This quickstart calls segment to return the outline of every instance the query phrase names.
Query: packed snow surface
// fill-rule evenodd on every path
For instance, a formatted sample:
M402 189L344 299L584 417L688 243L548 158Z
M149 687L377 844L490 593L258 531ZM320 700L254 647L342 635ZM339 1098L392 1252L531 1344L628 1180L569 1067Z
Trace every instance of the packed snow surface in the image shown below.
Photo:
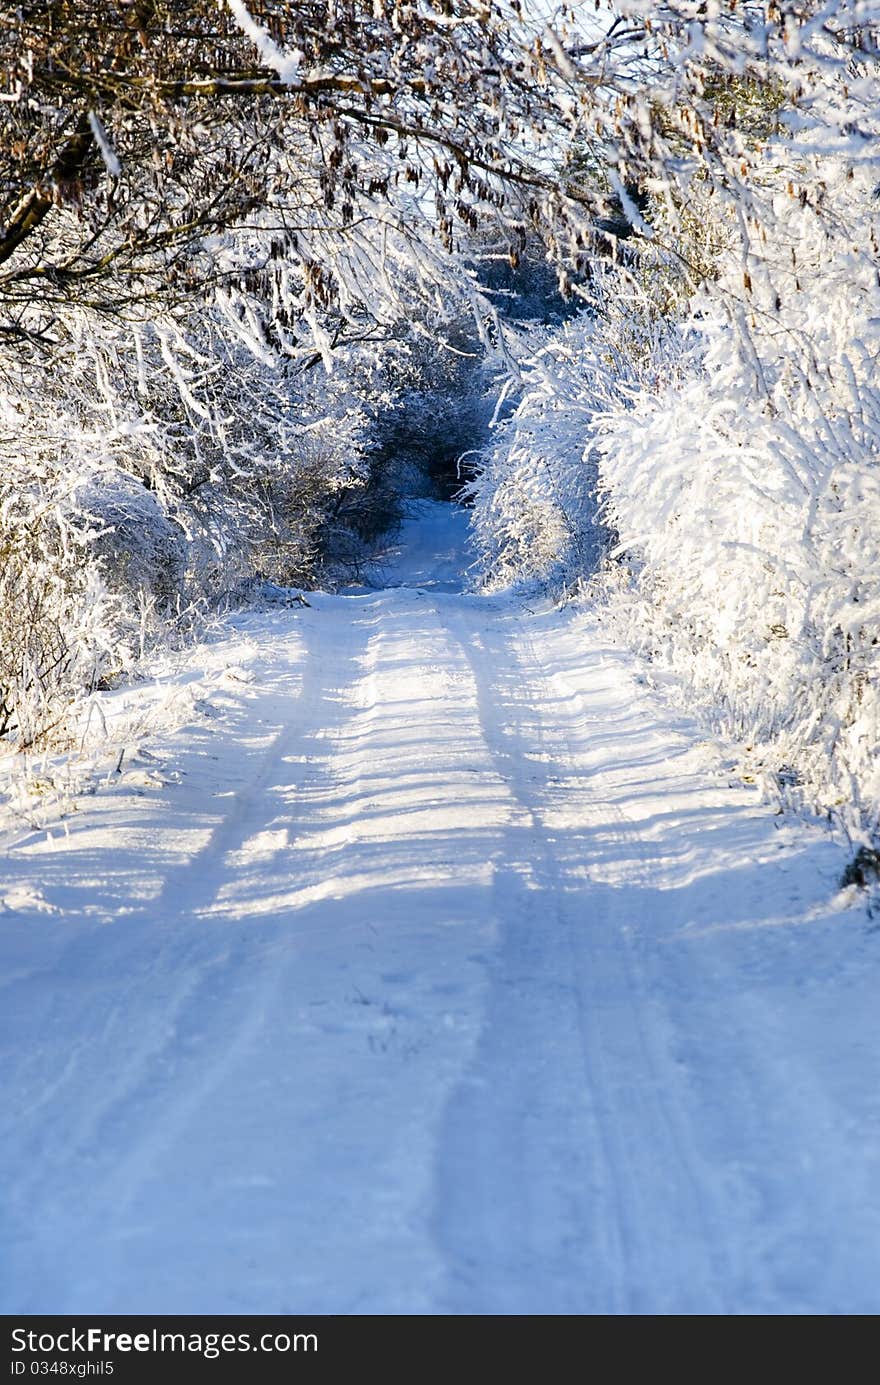
M722 750L669 708L630 656L609 642L594 612L462 593L466 514L423 503L380 568L385 585L238 616L175 675L185 724L131 744L60 828L10 826L2 859L2 1311L7 1313L876 1313L880 1307L880 1070L876 1027L878 938L862 908L836 890L844 855L822 832L779 819L750 786L729 782ZM120 694L129 710L157 695L148 685Z

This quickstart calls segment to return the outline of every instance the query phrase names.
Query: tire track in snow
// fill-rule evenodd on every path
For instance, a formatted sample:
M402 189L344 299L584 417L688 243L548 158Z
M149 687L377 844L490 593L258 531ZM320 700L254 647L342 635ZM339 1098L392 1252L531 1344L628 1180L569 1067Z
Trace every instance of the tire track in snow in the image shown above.
M632 856L629 884L643 888L648 876L648 849L617 807L597 797L595 782L575 770L588 725L558 722L547 650L535 649L525 612L506 607L489 622L483 602L475 604L469 621L460 602L438 608L469 654L487 742L518 806L517 819L497 868L496 907L504 920L505 936L482 1043L470 1077L450 1108L445 1147L439 1156L436 1232L452 1263L451 1301L457 1311L646 1312L698 1302L701 1311L724 1311L718 1228L704 1205L704 1190L693 1167L680 1114L664 1081L670 1076L644 1026L644 995L614 892L586 881L579 868L596 850L598 828L611 846L624 844ZM573 839L562 849L563 832L547 827L548 810L567 803ZM563 1087L547 1105L554 1065L565 1075ZM547 1180L568 1181L566 1210ZM543 1111L537 1142L527 1126L536 1111ZM529 981L517 989L510 976L518 973ZM520 1157L532 1138L532 1158Z
M10 1302L20 1312L48 1301L71 1312L87 1306L118 1312L142 1246L160 1235L170 1245L177 1236L154 1197L176 1198L158 1183L164 1169L175 1187L212 1207L224 1189L198 1190L198 1168L245 1204L276 1195L278 1234L262 1221L253 1268L230 1270L240 1307L292 1311L306 1305L370 1312L366 1273L358 1291L352 1224L332 1205L334 1152L326 1144L336 1113L321 1103L347 1099L356 1123L378 1106L386 1115L358 1157L375 1170L376 1188L343 1173L343 1198L361 1197L359 1216L370 1264L383 1237L403 1264L396 1296L404 1311L429 1308L435 1253L421 1229L420 1186L429 1187L434 1109L442 1109L444 1071L458 1075L458 1053L469 1048L471 1022L462 1008L482 969L465 957L478 943L482 925L463 914L488 868L456 795L483 751L468 741L472 722L460 674L435 616L410 593L328 603L326 628L316 601L305 687L286 709L274 694L251 704L247 723L272 721L272 740L238 764L241 787L195 859L170 869L164 888L120 935L101 934L100 962L126 991L117 999L105 983L99 1005L65 1017L65 1026L89 1033L82 1063L59 1078L66 1108L76 1113L63 1149L41 1148L12 1197L24 1209L39 1208L38 1222L10 1258ZM336 919L361 949L372 891L398 915L400 888L408 889L422 933L398 938L406 914L370 946L376 960L366 967L332 956L347 940L332 937ZM276 831L281 820L298 839L283 859L280 904L271 862L242 867L248 841ZM448 1032L399 1007L396 957L407 986L417 984ZM316 1071L305 1087L280 1075L262 1097L260 1085L288 1047L294 1060ZM323 1243L341 1235L349 1238L352 1269L343 1282ZM255 1151L233 1127L237 1107L243 1130L265 1128L279 1147ZM57 1243L90 1246L73 1284ZM307 1025L289 1011L311 986L322 1007ZM488 834L498 808L476 780L472 822L484 804ZM260 1282L262 1256L284 1258L286 1289L275 1274ZM218 1224L217 1260L232 1255L237 1230ZM195 1312L211 1303L190 1280L184 1301ZM402 1213L386 1211L392 1191L412 1222L391 1233ZM163 1287L150 1284L142 1301L161 1311ZM299 973L305 947L312 972L304 987ZM246 916L266 896L274 912ZM415 1098L410 1067L425 1070ZM287 677L281 660L270 676L276 686ZM291 1248L276 1245L284 1227L291 1227ZM374 1073L364 1072L364 1052L374 1055ZM135 981L125 975L129 962L140 968ZM302 1201L310 1187L316 1214ZM280 786L290 801L271 801ZM304 1257L291 1264L294 1242Z
M253 701L243 725L245 737L230 755L242 781L196 856L168 870L161 892L133 915L71 944L58 959L57 972L87 978L102 970L83 997L66 987L52 1022L85 1034L61 1074L43 1087L31 1114L38 1140L20 1164L22 1175L8 1195L26 1223L29 1209L42 1203L41 1188L58 1187L40 1217L50 1241L44 1251L32 1249L39 1295L52 1280L53 1247L66 1224L100 1224L103 1208L122 1220L144 1177L211 1093L264 1024L269 1003L284 979L275 951L241 927L234 936L211 927L210 912L229 875L226 864L266 823L268 789L297 780L286 766L293 749L307 746L316 760L313 737L330 734L336 721L346 716L345 690L361 647L361 625L353 621L345 645L327 666L325 649L307 649L302 679L280 659L270 673L271 690ZM248 1003L239 1007L236 1028L210 1038L203 1017L221 991L250 985ZM41 1104L48 1112L63 1089L66 1106L75 1116L59 1142L51 1119L35 1120ZM256 724L272 726L267 745L248 746ZM129 1014L151 1022L145 1032L130 1027ZM190 1044L194 1076L180 1054ZM99 1274L112 1280L113 1274L103 1262ZM27 1084L40 1090L39 1078L31 1074ZM271 802L270 821L278 818L277 803ZM230 1007L223 1007L223 1023L228 1027ZM295 826L296 804L288 820ZM29 1311L26 1296L19 1311Z
M633 938L643 918L634 915L631 891L641 897L641 914L652 889L657 848L642 837L637 824L620 805L600 769L583 770L584 748L608 722L609 706L593 712L583 691L554 666L554 655L547 645L539 652L525 622L513 658L519 658L533 687L547 689L538 702L542 712L536 723L542 744L551 732L561 744L561 759L572 767L581 812L587 822L614 824L614 835L627 849L626 884L631 896L606 888L608 941L614 941L614 966L628 1002L617 1022L618 1032L635 1039L635 1053L627 1060L639 1101L618 1100L608 1107L613 1166L624 1170L617 1192L617 1206L629 1208L635 1246L631 1255L630 1284L642 1286L641 1300L634 1294L635 1311L668 1311L692 1303L702 1311L727 1312L734 1279L726 1242L729 1222L713 1194L714 1171L699 1162L692 1138L700 1120L685 1098L680 1066L671 1058L666 1034L661 1030L651 996L662 996L667 988L652 984ZM595 974L596 941L571 928L568 935L583 1015L582 1035L605 1085L615 1082L612 1063L605 1063L605 1054L622 1048L621 1042L608 1044L601 1020L602 989ZM560 697L576 710L563 723L546 711L556 706ZM659 1208L667 1208L662 1236L648 1230ZM589 839L568 854L576 859L591 846ZM644 1159L646 1141L655 1147L652 1162Z
M625 1305L628 1251L626 1230L602 1125L594 1109L596 1088L581 1032L583 1019L571 972L562 904L564 883L536 810L533 782L538 779L540 747L527 751L523 720L535 712L510 657L509 640L493 640L484 605L477 606L473 620L465 620L460 605L441 605L441 616L459 641L469 663L487 747L516 807L496 860L493 905L503 939L491 969L491 987L481 1044L467 1080L451 1103L438 1159L436 1234L450 1261L450 1310L462 1312L560 1312L621 1311ZM512 617L504 606L490 618L498 626Z
M654 1237L640 1247L631 1281L635 1310L725 1312L811 1312L819 1302L835 1312L877 1304L867 1271L877 1245L869 1136L864 1158L852 1146L852 1119L844 1114L835 1091L820 1081L814 1035L796 1028L798 987L768 989L774 942L785 942L761 928L763 896L785 884L767 838L768 814L741 786L710 786L695 761L693 735L666 723L651 724L652 702L620 684L612 667L606 680L615 694L602 695L602 672L566 671L572 655L556 616L537 650L527 637L513 639L514 651L527 649L526 669L560 691L577 716L566 713L563 729L564 761L586 767L577 786L605 820L613 819L630 855L605 886L609 916L621 923L619 960L630 976L632 1053L629 1060L631 1101L620 1101L609 1111L623 1140L624 1200L642 1233L654 1226ZM723 821L729 851L739 832L728 889L741 898L752 936L724 929L689 941L685 929L706 908L688 882L687 854L698 842L704 869L721 870L700 822ZM603 987L595 965L606 954L592 945L577 952L584 995L601 1004ZM597 1052L612 1077L626 1046L608 1041L599 1024ZM582 754L594 735L611 729L620 756ZM550 693L537 726L552 740L558 730ZM642 708L647 715L637 746L627 750L627 729ZM634 784L639 783L660 811L646 816ZM592 843L599 879L608 873L602 843ZM748 868L756 847L763 854L757 872ZM664 752L655 763L652 745Z

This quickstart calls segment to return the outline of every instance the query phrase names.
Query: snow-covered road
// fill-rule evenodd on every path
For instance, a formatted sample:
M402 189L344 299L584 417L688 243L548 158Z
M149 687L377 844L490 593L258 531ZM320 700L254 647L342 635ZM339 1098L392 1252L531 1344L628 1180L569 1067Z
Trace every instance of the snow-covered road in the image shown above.
M315 596L311 605L236 617L226 638L196 651L181 679L199 682L187 725L128 751L122 769L79 804L68 834L18 831L8 838L2 874L2 1307L3 1312L688 1313L877 1312L880 1308L880 1046L876 1040L878 940L861 910L834 898L843 855L819 831L781 823L750 788L729 784L719 751L649 689L589 611L461 595L456 575L462 513L424 505L382 590Z

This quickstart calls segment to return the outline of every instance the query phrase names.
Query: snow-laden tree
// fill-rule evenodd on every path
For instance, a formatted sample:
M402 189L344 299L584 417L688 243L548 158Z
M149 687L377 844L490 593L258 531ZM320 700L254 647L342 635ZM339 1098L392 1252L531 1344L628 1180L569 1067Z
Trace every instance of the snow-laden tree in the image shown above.
M639 239L657 235L641 213L645 195L666 207L669 249L689 209L695 180L711 195L737 204L742 232L762 211L760 138L775 109L797 109L801 134L820 127L839 149L870 136L873 97L861 78L876 56L868 0L756 3L745 0L624 0L610 20L603 12L590 24L588 6L562 6L549 23L507 0L322 0L310 3L258 0L147 0L44 2L0 8L0 67L6 78L0 110L0 300L5 306L5 329L51 333L52 313L73 299L114 313L141 296L179 298L235 273L211 253L211 234L256 222L277 232L261 271L280 278L304 309L337 305L363 326L363 312L396 287L402 252L411 255L416 280L430 291L432 242L453 246L460 233L492 217L513 261L536 229L564 269L578 269L624 227ZM806 169L798 193L821 198L821 181Z
M51 337L53 314L73 299L110 313L124 313L132 299L177 301L229 274L211 253L210 235L256 222L275 231L274 247L263 265L312 316L332 303L362 327L364 311L395 290L402 248L417 267L416 280L431 290L433 244L451 246L456 230L493 214L513 255L533 222L550 226L559 207L592 203L592 193L561 191L546 154L567 144L580 88L556 37L547 46L513 6L444 0L437 5L349 0L315 3L155 0L70 3L46 0L39 4L0 7L0 68L6 80L0 111L0 293L5 329Z

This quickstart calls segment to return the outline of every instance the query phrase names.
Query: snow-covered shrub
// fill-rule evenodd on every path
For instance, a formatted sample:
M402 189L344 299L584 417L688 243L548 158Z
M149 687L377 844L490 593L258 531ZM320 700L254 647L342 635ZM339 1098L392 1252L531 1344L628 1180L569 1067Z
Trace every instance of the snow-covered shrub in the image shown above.
M76 483L60 503L86 538L80 546L80 561L96 564L108 588L120 597L120 609L141 610L145 604L153 605L162 616L173 616L183 602L186 570L186 548L184 531L164 513L153 491L147 489L141 481L119 469L94 473Z
M520 358L515 376L508 379L498 401L491 442L480 454L477 473L465 492L472 503L478 579L485 588L538 585L559 591L595 569L612 538L599 511L597 452L591 445L594 415L638 396L641 391L677 374L681 352L680 341L656 311L646 285L621 266L596 271L589 304L577 315L552 328L533 327L508 343Z
M643 392L629 409L607 410L596 425L607 514L633 573L635 601L618 605L627 630L640 646L678 671L726 731L749 743L789 788L802 782L806 796L856 826L879 821L880 797L880 392L875 368L880 347L880 301L874 245L880 210L873 196L877 169L825 158L828 207L802 206L795 180L774 198L774 235L752 242L744 271L741 256L724 255L716 284L694 302L688 360L682 379L654 393Z
M262 577L278 583L307 584L336 559L344 526L333 517L341 494L363 488L366 413L348 398L344 379L327 375L322 365L303 376L267 354L261 359L231 332L222 312L206 312L116 326L71 313L68 339L55 344L50 371L38 360L4 359L3 425L0 429L0 529L4 615L0 631L1 735L32 736L53 722L63 702L131 666L152 643L177 637L201 608Z
M116 646L121 609L89 558L90 531L87 522L66 516L45 485L46 478L29 469L29 476L5 474L0 481L0 736L13 735L20 746L33 745L55 725L59 709L74 691L93 686L118 656Z
M557 586L589 569L596 546L596 482L584 444L594 404L587 392L588 381L578 359L593 326L584 318L552 333L534 333L531 352L523 367L521 396L513 413L493 429L493 442L480 454L477 474L465 493L473 505L472 523L478 578L487 589L538 584Z
M880 95L870 35L850 54L823 27L787 31L783 45L763 50L763 79L723 76L737 67L733 20L724 37L731 50L695 48L688 61L715 63L717 136L680 110L660 114L644 99L652 136L676 156L665 180L655 176L637 244L600 278L588 317L550 334L524 372L526 390L515 416L504 424L475 489L475 521L486 581L565 580L592 567L592 551L580 552L597 499L590 467L597 462L599 511L613 537L612 555L591 590L605 600L621 633L652 659L675 671L689 704L747 748L751 764L796 800L834 814L855 836L880 826L880 345ZM754 29L743 46L754 73L760 50Z

